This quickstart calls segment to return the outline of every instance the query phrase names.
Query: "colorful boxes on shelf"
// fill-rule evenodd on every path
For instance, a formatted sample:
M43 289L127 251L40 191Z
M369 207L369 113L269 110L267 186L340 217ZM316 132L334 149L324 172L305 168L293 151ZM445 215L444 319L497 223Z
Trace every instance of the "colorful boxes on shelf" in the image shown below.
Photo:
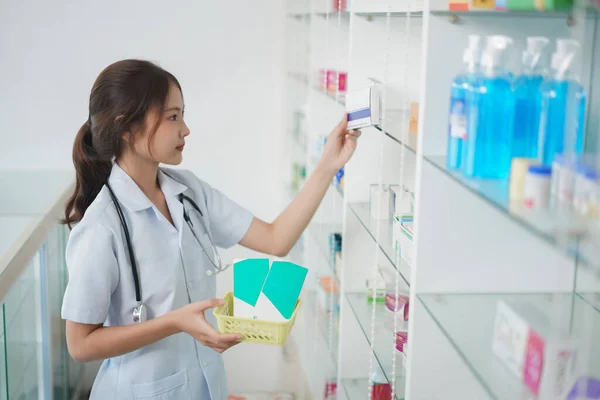
M409 295L399 294L397 298L394 293L389 293L386 295L385 302L386 306L390 311L402 313L404 321L408 321L409 309Z
M369 205L370 215L373 219L380 220L388 220L392 218L396 200L395 191L392 191L392 185L384 184L370 184L370 200Z
M345 94L347 85L347 72L343 72L331 69L320 69L318 79L320 89L325 89L329 92L334 93L336 92Z
M336 271L338 270L338 260L341 260L342 244L342 234L338 232L330 233L329 240L329 246L331 261L333 266Z
M450 11L473 11L482 10L499 11L509 10L538 11L567 10L573 8L573 0L449 0L448 6Z
M499 301L497 306L492 346L493 353L501 363L525 385L536 398L565 398L575 377L574 373L578 368L577 363L578 357L576 345L562 326L553 322L533 304L522 302L515 302Z
M399 331L395 333L396 341L396 350L401 353L404 353L405 347L406 344L407 346L408 340L408 332L403 331Z
M366 280L366 286L367 302L371 303L374 301L378 303L384 303L386 296L386 282L378 266L378 272L376 278L370 278Z
M414 262L414 253L413 230L414 219L412 215L403 215L401 216L395 216L393 223L393 243L395 250L406 263L410 266L412 266Z
M318 294L317 300L319 305L322 310L328 313L336 309L337 306L339 306L339 289L336 281L333 276L324 276L319 279Z
M332 10L337 11L346 11L347 9L347 0L331 0L332 2Z

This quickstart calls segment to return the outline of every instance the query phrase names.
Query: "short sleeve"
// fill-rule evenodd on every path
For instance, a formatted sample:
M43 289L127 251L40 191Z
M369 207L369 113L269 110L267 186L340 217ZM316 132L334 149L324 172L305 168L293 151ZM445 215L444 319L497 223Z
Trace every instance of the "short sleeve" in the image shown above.
M214 241L217 246L223 248L228 248L238 243L244 236L248 230L253 220L253 214L243 207L233 201L220 191L205 183L203 188L206 198L209 222L211 227L212 235Z
M66 249L66 260L68 271L68 282L63 300L62 311L62 318L80 323L93 324L104 323L107 318L112 294L116 289L119 279L118 266L111 232L99 223L89 224L83 221L72 230Z

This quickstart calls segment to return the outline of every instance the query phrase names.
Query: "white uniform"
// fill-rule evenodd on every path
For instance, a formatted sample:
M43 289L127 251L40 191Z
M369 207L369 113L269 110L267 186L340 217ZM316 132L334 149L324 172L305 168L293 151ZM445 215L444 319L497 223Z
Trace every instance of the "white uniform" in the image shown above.
M129 229L137 263L142 300L148 310L148 319L157 317L187 304L216 297L215 276L206 273L214 268L207 257L214 257L208 237L209 233L217 247L228 248L238 243L247 231L253 219L252 214L188 171L171 169L159 170L158 178L174 223L170 223L123 170L114 162L109 182L121 206ZM112 201L108 188L104 186L81 220L71 232L66 251L69 280L64 297L62 312L62 318L81 323L120 326L132 324L132 315L136 302L134 281L125 238L116 209ZM91 398L105 400L129 399L162 400L210 399L219 400L227 398L226 379L221 356L209 347L204 347L187 334L179 333L133 352L104 361L94 383ZM182 192L195 201L201 209L207 232L201 227L196 231L206 251L198 243L183 218L183 206L177 197ZM207 320L216 327L216 321L210 309L206 311ZM190 212L190 204L185 202L186 211Z

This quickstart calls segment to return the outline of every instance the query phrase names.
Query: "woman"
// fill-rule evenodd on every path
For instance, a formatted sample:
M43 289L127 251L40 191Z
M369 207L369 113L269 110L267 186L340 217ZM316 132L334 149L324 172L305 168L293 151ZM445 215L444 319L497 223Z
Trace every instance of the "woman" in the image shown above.
M359 132L346 131L346 115L329 136L319 164L297 197L273 223L264 222L188 171L163 168L158 164L178 165L181 161L186 138L190 132L184 121L184 104L180 85L173 75L147 61L125 60L110 65L98 77L91 92L88 119L77 134L74 144L73 159L77 175L75 191L67 204L64 222L72 228L66 252L69 280L64 297L62 316L66 321L67 343L71 357L81 362L104 360L92 390L92 399L225 399L227 395L225 374L220 353L239 343L241 336L216 332L214 316L207 310L223 304L215 295L215 273L221 268L213 246L227 248L238 243L253 250L278 256L286 255L309 223L335 174L353 154Z

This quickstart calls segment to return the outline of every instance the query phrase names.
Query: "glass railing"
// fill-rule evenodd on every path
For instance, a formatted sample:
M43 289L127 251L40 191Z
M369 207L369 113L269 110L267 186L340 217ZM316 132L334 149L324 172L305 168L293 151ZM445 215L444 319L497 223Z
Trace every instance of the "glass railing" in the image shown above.
M61 318L61 303L67 280L64 252L68 231L66 227L57 225L47 234L43 243L32 258L14 281L2 299L2 309L0 329L0 400L9 399L45 399L64 400L73 398L82 373L82 365L72 360L67 351L64 321Z
M66 226L58 224L58 218L74 182L73 171L50 170L38 171L7 171L0 171L0 183L3 189L0 193L0 400L13 400L44 399L65 400L74 398L82 382L83 365L72 360L67 350L65 324L61 317L61 307L67 281L65 250L69 231Z

